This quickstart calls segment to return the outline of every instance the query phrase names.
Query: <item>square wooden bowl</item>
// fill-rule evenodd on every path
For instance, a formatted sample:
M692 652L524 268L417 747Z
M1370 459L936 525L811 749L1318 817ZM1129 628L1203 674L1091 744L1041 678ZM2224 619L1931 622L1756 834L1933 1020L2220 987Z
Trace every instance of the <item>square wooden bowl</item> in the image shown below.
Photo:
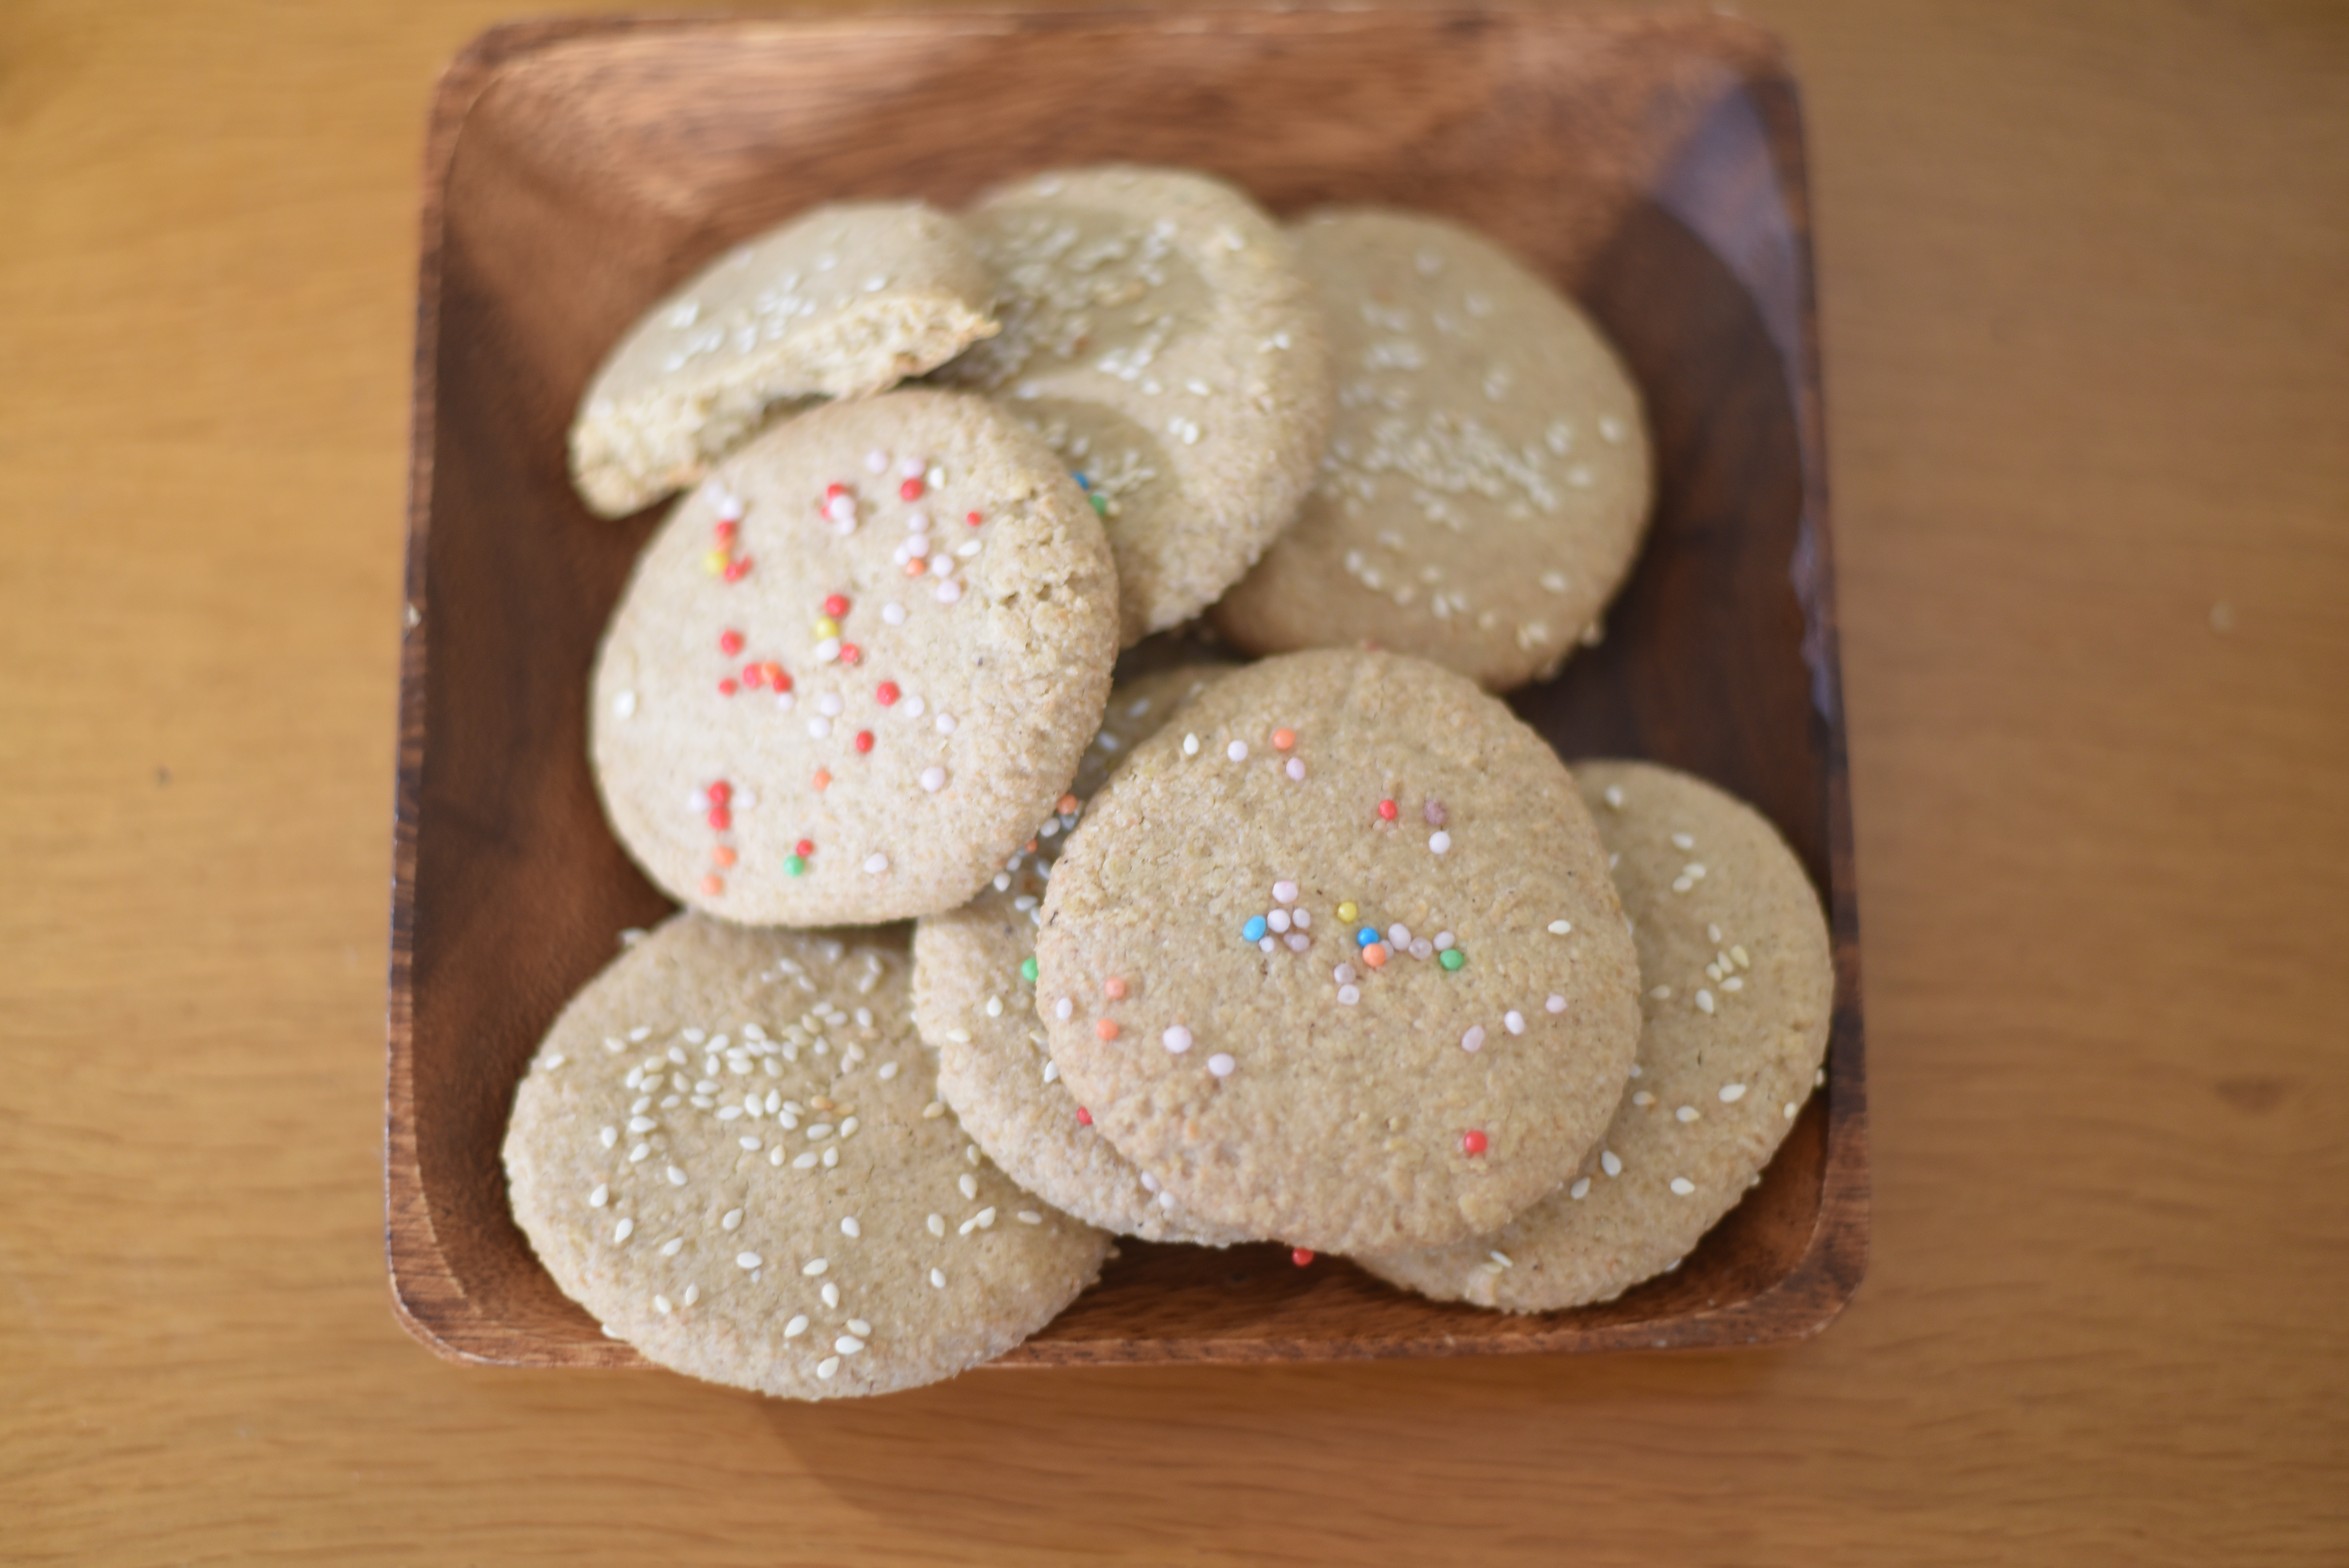
M1857 919L1822 441L1806 171L1795 89L1777 44L1754 26L1710 15L1590 19L1524 10L1263 10L529 23L492 31L450 67L433 103L423 213L388 1015L388 1256L398 1314L421 1341L452 1358L539 1366L642 1364L556 1290L510 1218L498 1150L518 1076L564 1000L616 954L615 934L667 911L605 829L586 768L585 683L600 631L659 509L616 525L588 517L565 479L564 430L590 371L640 310L723 248L814 202L849 196L918 196L952 210L992 181L1050 166L1117 160L1201 167L1232 180L1278 214L1331 201L1391 203L1448 215L1490 234L1577 296L1619 346L1645 390L1658 441L1661 494L1651 539L1598 645L1516 705L1566 756L1646 756L1695 771L1753 800L1785 831L1829 901L1839 975L1828 1077L1755 1191L1677 1270L1601 1306L1532 1318L1432 1304L1384 1287L1337 1259L1299 1270L1277 1246L1218 1252L1129 1243L1096 1288L1000 1365L1254 1361L1727 1346L1807 1336L1840 1311L1866 1265L1868 1187Z

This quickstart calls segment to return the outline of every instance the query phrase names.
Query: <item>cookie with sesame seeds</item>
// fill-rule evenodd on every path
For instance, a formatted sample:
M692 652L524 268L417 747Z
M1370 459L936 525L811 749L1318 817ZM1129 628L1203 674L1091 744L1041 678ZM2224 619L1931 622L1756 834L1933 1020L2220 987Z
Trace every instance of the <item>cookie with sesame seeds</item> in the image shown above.
M939 380L992 394L1048 439L1082 480L1106 524L1118 565L1125 644L1193 618L1246 572L1290 519L1316 469L1333 408L1330 364L1319 317L1292 247L1271 219L1235 187L1191 170L1108 165L1042 174L988 192L962 216L999 281L994 304L1004 330L940 370Z
M1813 1088L1829 1033L1835 985L1830 935L1816 892L1795 856L1763 816L1710 784L1654 764L1609 761L1577 764L1575 777L1614 861L1613 877L1634 930L1645 989L1636 1074L1616 1109L1601 1149L1570 1184L1491 1235L1445 1248L1359 1257L1373 1274L1441 1300L1463 1300L1515 1312L1538 1312L1603 1301L1676 1264L1755 1182Z
M1256 654L1367 643L1434 660L1501 691L1553 673L1597 621L1631 567L1653 500L1651 459L1639 392L1618 356L1577 307L1490 241L1443 219L1368 208L1316 211L1288 231L1324 305L1338 384L1338 409L1319 474L1293 524L1215 610L1216 624L1237 645Z
M775 406L810 398L865 397L936 366L997 329L987 307L992 279L956 221L919 201L866 201L823 205L728 252L654 305L613 348L583 396L568 438L571 469L579 494L599 516L619 517L699 480L712 461L754 431Z
M1599 841L1565 768L1542 739L1467 679L1420 660L1374 653L1316 651L1271 659L1227 675L1139 748L1094 799L1051 876L1038 938L1039 996L1052 1060L1109 1140L1207 1222L1322 1252L1440 1245L1489 1232L1568 1180L1604 1128L1629 1075L1638 1027L1637 966Z
M657 883L685 903L740 923L808 925L874 923L938 912L966 903L1052 810L1099 726L1115 655L1117 616L1114 573L1097 517L1044 445L983 398L916 388L827 406L773 428L721 462L710 480L684 500L647 546L608 627L592 677L591 747L597 784L617 837Z
M1078 823L1082 808L1127 753L1225 673L1213 665L1176 665L1135 677L1113 687L1103 725L1058 814L971 904L917 923L914 942L916 1021L924 1038L938 1054L939 1092L985 1153L1023 1187L1085 1222L1149 1240L1225 1245L1250 1238L1226 1228L1186 1222L1173 1194L1120 1154L1092 1126L1091 1116L1059 1079L1035 1005L1036 929L1052 864Z
M684 913L641 940L580 992L554 1023L520 1086L502 1152L515 1218L558 1285L619 1337L665 1367L713 1381L801 1399L870 1395L936 1381L1002 1353L1043 1326L1096 1277L1110 1240L1022 1191L984 1159L936 1099L935 1071L913 1028L905 931L849 935L745 929Z

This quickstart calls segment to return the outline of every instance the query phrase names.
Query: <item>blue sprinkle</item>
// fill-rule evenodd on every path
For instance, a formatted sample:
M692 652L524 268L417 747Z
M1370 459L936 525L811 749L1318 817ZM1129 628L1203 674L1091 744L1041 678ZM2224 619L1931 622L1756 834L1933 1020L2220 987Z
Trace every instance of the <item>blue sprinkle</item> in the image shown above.
M1254 916L1249 919L1243 927L1243 935L1246 940L1252 943L1258 941L1267 934L1267 922L1263 916Z
M1373 927L1365 925L1357 934L1356 939L1359 947L1367 948L1380 942L1381 938L1380 933Z
M1071 476L1081 490L1090 490L1090 481L1087 474L1081 471L1074 471Z

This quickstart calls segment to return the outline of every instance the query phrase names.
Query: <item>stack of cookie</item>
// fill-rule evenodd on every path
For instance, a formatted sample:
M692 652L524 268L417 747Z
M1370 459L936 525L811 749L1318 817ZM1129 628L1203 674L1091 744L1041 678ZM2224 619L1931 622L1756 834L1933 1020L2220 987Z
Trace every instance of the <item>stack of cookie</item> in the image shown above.
M1092 1281L1117 1234L1216 1246L1259 1239L1348 1256L1406 1289L1524 1312L1601 1301L1674 1264L1754 1180L1815 1082L1833 985L1816 895L1769 825L1709 785L1639 762L1567 766L1490 694L1550 672L1595 625L1637 550L1651 488L1638 396L1612 354L1573 308L1486 242L1438 221L1360 210L1313 215L1285 231L1230 187L1187 171L1104 169L1050 174L983 197L958 222L912 202L827 207L726 255L655 308L606 360L573 428L573 473L591 507L615 515L689 486L643 552L590 676L592 762L612 830L651 878L687 907L586 987L552 1029L521 1087L504 1153L516 1216L559 1284L649 1357L704 1377L802 1398L876 1393L949 1377L1034 1333ZM1168 663L1112 686L1120 648L1203 615L1257 663Z

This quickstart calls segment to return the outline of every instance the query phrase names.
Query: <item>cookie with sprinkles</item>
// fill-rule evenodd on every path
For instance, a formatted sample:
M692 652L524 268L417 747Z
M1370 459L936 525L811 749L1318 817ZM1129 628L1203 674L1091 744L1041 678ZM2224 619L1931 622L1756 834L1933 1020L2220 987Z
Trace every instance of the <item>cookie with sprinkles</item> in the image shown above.
M1442 219L1370 209L1330 209L1309 215L1288 231L1324 304L1338 380L1338 411L1318 477L1294 523L1216 609L1216 625L1237 644L1257 654L1366 643L1433 659L1501 691L1554 672L1580 639L1596 636L1600 614L1628 573L1647 524L1653 493L1650 454L1639 391L1613 349L1574 305L1491 242Z
M1700 779L1644 762L1585 762L1574 773L1614 861L1614 879L1634 929L1645 990L1637 1069L1598 1152L1568 1185L1492 1235L1444 1248L1361 1257L1372 1274L1440 1300L1466 1300L1515 1312L1538 1312L1606 1300L1677 1264L1757 1180L1816 1084L1829 1032L1835 987L1830 937L1817 898L1800 865L1770 824L1749 807Z
M709 1380L802 1399L871 1395L936 1381L1002 1353L1047 1323L1099 1274L1109 1239L1026 1194L987 1161L936 1099L935 1074L913 1028L904 931L843 940L820 934L744 930L687 913L639 942L574 998L551 1030L520 1086L503 1153L515 1217L557 1284L619 1337L666 1367Z
M1180 665L1123 681L1112 689L1106 717L1060 810L971 904L917 923L914 943L916 1020L924 1039L937 1051L940 1093L982 1150L1018 1182L1080 1220L1146 1239L1223 1245L1250 1238L1227 1229L1186 1221L1173 1192L1126 1160L1092 1127L1091 1114L1060 1080L1036 1006L1036 932L1051 868L1079 821L1083 806L1131 749L1224 673L1214 666Z
M880 922L954 909L978 892L1053 810L1100 723L1116 648L1114 573L1097 517L1044 445L983 398L917 388L829 405L773 428L730 457L679 506L646 548L606 633L592 679L591 742L597 781L612 827L653 880L682 902L739 923L807 925Z
M1039 1003L1061 1074L1112 1144L1208 1222L1316 1250L1347 1252L1441 1245L1491 1231L1570 1178L1605 1126L1629 1075L1638 1028L1638 969L1599 841L1565 768L1540 738L1467 679L1422 661L1385 654L1321 651L1271 659L1225 676L1140 747L1096 798L1051 876L1038 941Z
M751 433L778 403L820 397L867 396L942 363L997 329L987 309L992 280L957 222L918 201L870 201L823 205L728 252L661 300L615 346L585 393L569 437L574 485L596 513L616 518L698 480L711 461Z
M1103 518L1118 563L1125 644L1191 619L1242 575L1290 519L1316 469L1333 408L1330 361L1318 311L1289 242L1256 203L1229 185L1193 171L1112 165L1048 173L991 191L963 216L999 282L995 304L1004 330L941 370L939 379L995 395L1058 450Z

